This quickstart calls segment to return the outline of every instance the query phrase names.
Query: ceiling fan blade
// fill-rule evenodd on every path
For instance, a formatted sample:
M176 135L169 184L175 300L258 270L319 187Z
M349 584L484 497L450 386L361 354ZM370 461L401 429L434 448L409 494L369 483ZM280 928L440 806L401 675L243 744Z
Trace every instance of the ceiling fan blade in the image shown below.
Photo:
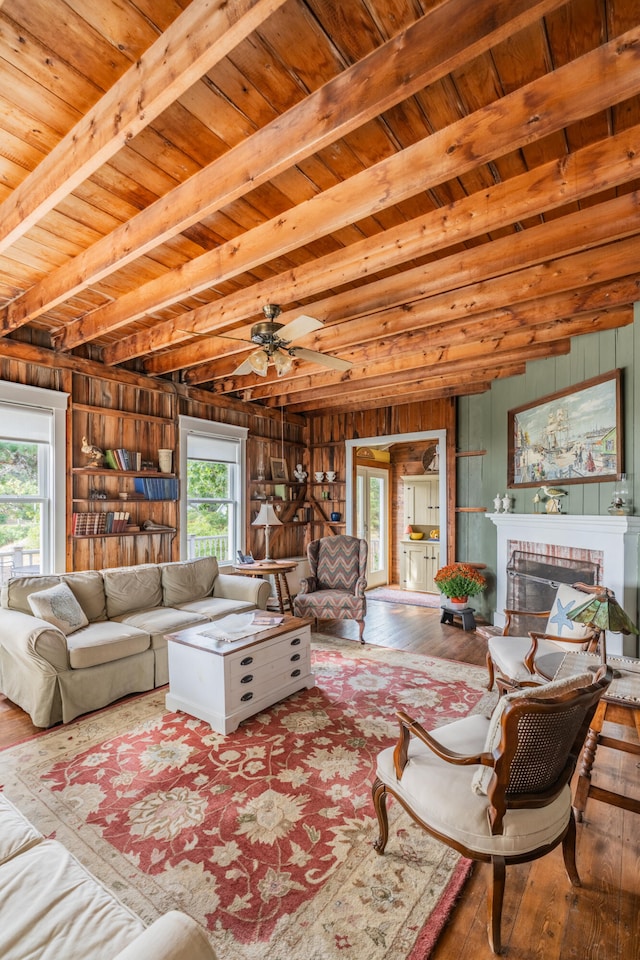
M281 328L277 331L278 338L291 342L315 330L320 329L324 326L322 322L314 318L307 315L301 314L292 321Z
M291 349L296 357L312 363L320 364L333 369L343 371L348 369L352 366L351 362L329 355L299 347L292 347Z

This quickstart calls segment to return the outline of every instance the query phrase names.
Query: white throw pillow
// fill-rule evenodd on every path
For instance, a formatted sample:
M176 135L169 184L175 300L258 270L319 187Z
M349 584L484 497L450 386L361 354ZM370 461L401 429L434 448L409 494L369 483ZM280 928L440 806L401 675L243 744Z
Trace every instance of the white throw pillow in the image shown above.
M55 625L66 635L71 634L90 623L68 584L61 583L47 589L33 593L29 596L28 601L34 615Z
M594 680L593 674L585 672L571 677L553 681L536 687L524 687L506 695L500 697L491 717L487 733L483 752L492 753L499 746L501 735L501 719L506 708L511 702L526 697L536 700L550 699L583 687L593 684ZM477 795L487 795L488 786L493 774L493 768L482 766L474 775L472 782L472 789Z
M568 618L568 613L584 605L593 597L568 585L561 584L558 588L552 609L544 632L553 636L575 639L584 639L590 631L586 624L575 622Z

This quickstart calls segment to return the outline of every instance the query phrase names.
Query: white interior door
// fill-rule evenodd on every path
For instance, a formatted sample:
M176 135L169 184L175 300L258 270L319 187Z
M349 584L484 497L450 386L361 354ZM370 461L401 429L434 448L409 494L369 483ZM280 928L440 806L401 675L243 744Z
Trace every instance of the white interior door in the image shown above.
M369 548L368 553L368 569L367 578L369 586L379 586L388 583L388 472L381 468L357 466L356 498L357 536L367 540Z

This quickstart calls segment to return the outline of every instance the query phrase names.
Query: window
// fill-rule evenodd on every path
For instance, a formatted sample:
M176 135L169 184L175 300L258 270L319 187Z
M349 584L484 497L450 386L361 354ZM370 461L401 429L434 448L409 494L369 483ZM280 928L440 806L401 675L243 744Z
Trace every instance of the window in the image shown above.
M191 559L206 556L215 556L221 564L233 562L237 550L243 548L245 516L245 469L246 429L225 424L185 417L180 417L181 445L181 475L183 479L181 505L181 556Z
M65 569L65 412L68 394L4 382L0 383L0 582L5 582L9 577L30 573L46 573Z

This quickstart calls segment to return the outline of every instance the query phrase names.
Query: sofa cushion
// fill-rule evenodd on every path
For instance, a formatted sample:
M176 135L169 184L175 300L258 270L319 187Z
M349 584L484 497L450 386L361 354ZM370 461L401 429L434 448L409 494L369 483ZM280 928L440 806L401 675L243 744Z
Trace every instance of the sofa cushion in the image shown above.
M225 599L217 597L209 597L203 599L190 602L182 605L181 609L194 615L199 614L204 619L216 620L231 613L242 612L254 609L256 605L251 602L232 599Z
M58 841L44 840L0 866L0 888L2 892L3 921L0 927L0 956L5 960L23 960L36 957L40 960L82 960L112 957L134 940L144 929L144 924L109 891L81 866Z
M69 586L65 583L59 583L46 589L32 593L28 598L29 605L34 615L58 627L65 635L69 635L87 625L89 621Z
M162 606L161 568L155 564L143 564L138 566L111 568L102 571L105 589L107 616L111 619L124 616L134 611Z
M55 575L35 575L22 577L10 578L3 589L2 600L3 607L31 615L33 614L27 598L33 593L41 591L60 583L60 577Z
M205 557L193 560L160 564L163 596L163 604L168 607L176 607L193 600L199 600L212 594L215 579L218 575L218 563L215 557Z
M4 794L0 793L0 865L35 844L41 842L44 838L9 801Z
M81 669L122 659L144 651L150 647L151 641L149 633L130 625L114 621L98 621L66 637L70 666L74 669Z
M117 622L144 630L151 636L153 646L155 646L157 638L164 638L165 634L182 630L207 621L207 617L200 615L196 612L161 606L147 610L142 610L117 618Z
M64 573L60 577L61 582L68 584L90 622L106 619L106 603L103 577L99 570Z

